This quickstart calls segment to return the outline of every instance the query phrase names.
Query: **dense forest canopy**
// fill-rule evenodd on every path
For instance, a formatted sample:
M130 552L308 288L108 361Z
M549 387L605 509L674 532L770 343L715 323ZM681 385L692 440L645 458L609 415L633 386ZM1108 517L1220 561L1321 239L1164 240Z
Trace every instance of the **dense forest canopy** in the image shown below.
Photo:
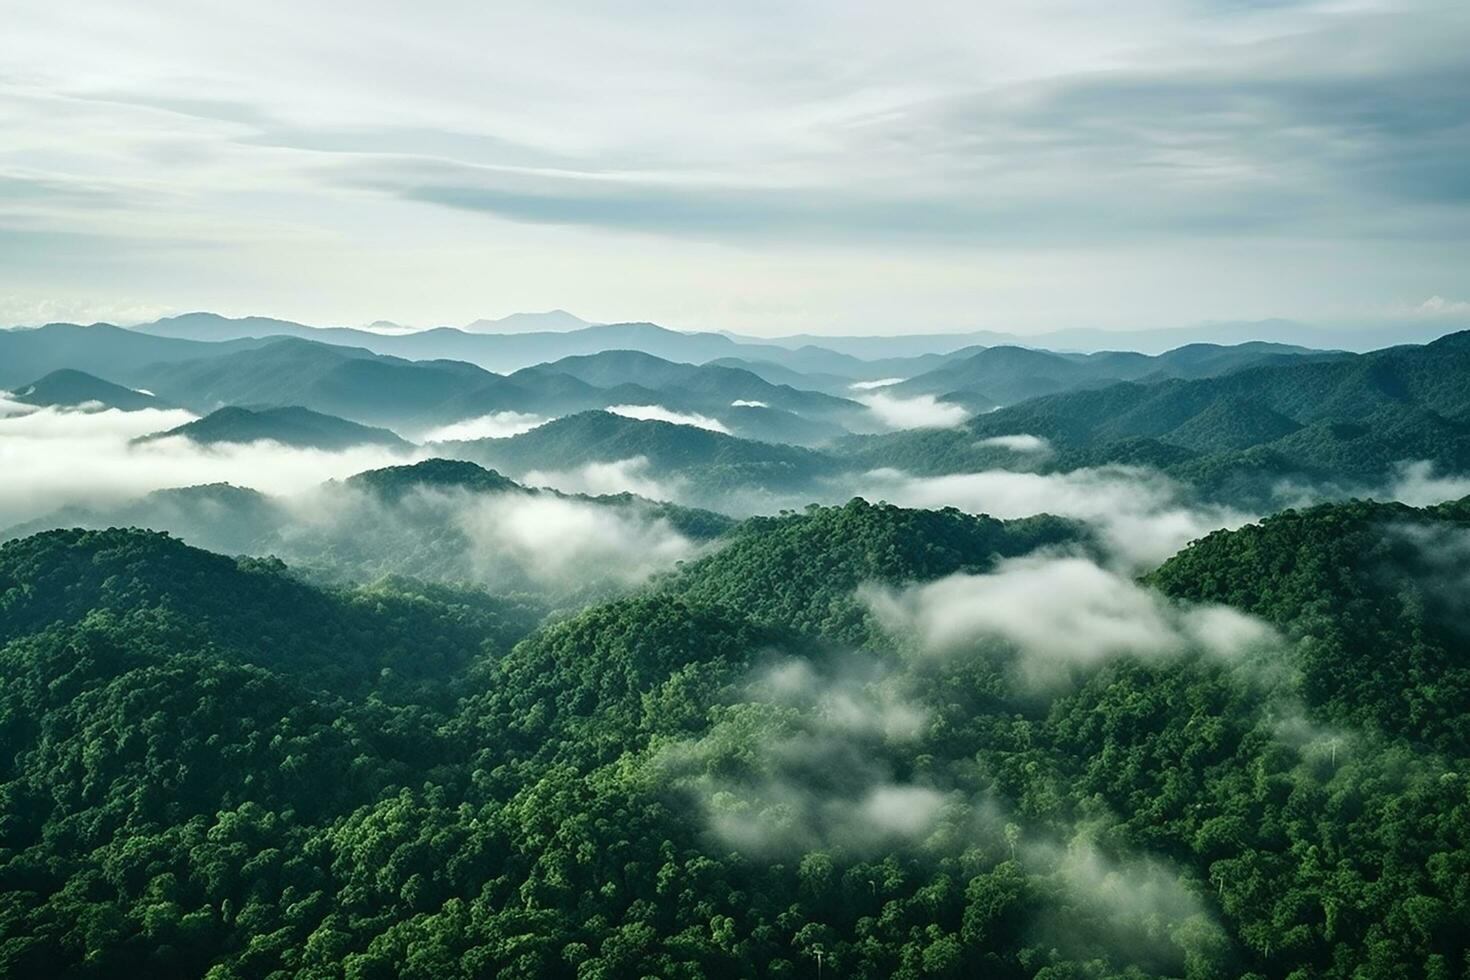
M856 502L740 524L721 549L631 594L537 626L544 607L397 579L343 590L307 585L278 562L222 558L158 534L128 530L44 532L0 547L0 768L0 974L19 976L802 976L869 976L1311 976L1450 977L1465 969L1470 842L1464 621L1470 502L1425 509L1357 502L1290 512L1195 543L1140 582L1111 570L1083 527L1049 518L1008 522ZM1101 658L995 611L1008 581L1047 582L1055 617L1102 631L1124 614L1151 625ZM974 613L963 638L934 633L930 612L952 601Z

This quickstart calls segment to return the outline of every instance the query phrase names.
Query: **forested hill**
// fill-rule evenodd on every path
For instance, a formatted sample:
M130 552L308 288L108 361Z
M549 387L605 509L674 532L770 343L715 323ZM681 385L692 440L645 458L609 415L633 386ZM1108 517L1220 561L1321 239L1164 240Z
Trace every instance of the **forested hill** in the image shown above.
M359 473L344 481L347 487L362 490L389 500L397 500L414 491L426 488L463 490L477 493L528 492L526 488L493 470L486 469L468 461L434 458L411 464L380 468Z
M656 420L639 420L598 410L563 417L513 437L447 443L440 447L443 453L468 459L516 475L537 471L573 469L593 464L642 458L653 475L674 475L711 490L752 485L767 487L805 487L813 478L845 470L845 464L810 449L738 438L722 432Z
M39 407L74 407L103 408L131 411L153 408L166 408L171 406L147 392L121 386L81 371L63 369L51 372L29 384L22 386L11 395L15 401Z
M1294 664L1301 671L1305 697L1344 721L1381 728L1465 756L1470 754L1470 641L1466 617L1470 610L1470 498L1418 510L1401 504L1358 501L1278 514L1234 532L1216 532L1167 562L1149 578L1165 592L1182 599L1224 603L1262 617L1302 637Z
M735 520L714 512L623 494L589 496L527 487L466 460L430 459L366 471L342 481L330 481L295 496L273 496L224 484L161 490L121 504L63 508L48 516L0 532L0 539L26 536L45 529L135 527L165 531L193 545L223 553L282 557L296 572L323 583L373 582L385 576L407 576L433 583L493 585L498 594L535 594L563 600L588 588L620 591L730 529ZM583 554L605 555L598 535L640 539L647 549L667 549L644 561L539 561L556 548L568 525L576 527Z
M1060 609L1107 609L1113 593L1149 611L1164 631L1241 632L1242 623L1196 599L1229 601L1269 619L1284 637L1247 655L1223 656L1208 645L1119 653L1039 689L1012 670L1052 624L1007 622L1016 646L987 638L943 656L914 647L915 635L862 632L867 651L853 651L850 585L963 589L1009 568L1002 557L1069 538L1062 523L994 521L855 504L747 524L724 552L629 596L529 632L532 613L482 594L393 584L330 592L303 585L277 563L223 559L146 531L51 532L0 546L0 975L64 977L798 977L814 973L847 977L1449 977L1464 969L1470 916L1470 760L1449 706L1464 704L1463 594L1435 588L1465 581L1467 502L1431 510L1353 503L1287 515L1196 543L1153 575L1167 600L1102 571L1048 597ZM1034 552L1022 569L1087 569L1085 557Z
M924 581L955 573L984 571L1000 560L1058 544L1088 545L1088 533L1075 522L1044 516L1003 522L954 510L912 510L855 499L841 507L810 507L803 513L751 518L740 525L718 551L687 567L668 587L691 600L733 608L759 622L781 625L810 636L861 644L870 640L871 625L854 593L863 583Z
M231 558L192 548L162 533L125 529L97 531L65 530L46 532L0 545L0 641L11 642L29 636L106 638L109 643L138 644L150 655L184 652L275 671L297 679L307 688L338 692L371 691L390 678L442 679L480 654L483 643L492 640L504 644L526 630L526 621L506 611L516 608L475 591L445 590L437 595L453 595L465 622L446 615L427 620L431 605L385 591L333 592L312 587L295 579L278 560Z
M1275 362L1204 379L1134 382L1040 397L975 417L956 430L855 438L844 447L860 464L934 473L1028 464L985 440L1022 433L1047 439L1053 451L1030 464L1060 469L1111 462L1151 464L1205 488L1228 491L1227 496L1269 488L1284 479L1370 483L1384 479L1403 460L1428 460L1453 473L1470 467L1470 333L1458 333L1423 346L1396 347L1363 355Z
M179 437L204 445L248 443L265 440L292 447L340 450L362 445L374 445L391 449L408 450L412 446L389 430L367 426L300 407L285 407L252 409L228 405L190 423L144 437L145 441Z

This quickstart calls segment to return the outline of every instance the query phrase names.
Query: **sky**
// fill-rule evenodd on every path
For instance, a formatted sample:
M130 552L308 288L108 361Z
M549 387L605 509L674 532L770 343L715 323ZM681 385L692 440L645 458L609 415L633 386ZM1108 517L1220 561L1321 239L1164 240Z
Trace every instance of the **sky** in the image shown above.
M0 324L142 319L199 309L347 325L385 319L423 327L560 307L598 321L636 320L758 334L1134 328L1283 316L1319 323L1470 315L1470 7L1462 2L1236 0L959 2L544 3L104 0L15 0L0 32Z

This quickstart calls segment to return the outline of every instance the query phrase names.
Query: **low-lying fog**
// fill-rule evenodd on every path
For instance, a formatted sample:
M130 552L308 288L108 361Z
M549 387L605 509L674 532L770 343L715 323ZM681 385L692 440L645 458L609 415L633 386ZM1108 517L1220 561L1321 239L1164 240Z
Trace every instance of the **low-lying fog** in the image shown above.
M328 483L367 470L424 459L429 452L363 447L339 452L294 448L271 442L202 446L180 437L135 444L134 439L191 421L188 412L36 409L0 399L0 529L36 530L48 523L85 523L89 518L153 521L207 548L269 547L292 561L340 555L355 538L358 563L384 571L405 570L366 555L422 552L428 529L444 529L439 545L456 556L435 558L437 577L459 577L489 585L603 581L631 585L705 548L679 531L653 508L615 507L550 496L505 496L442 492L386 505ZM519 482L575 494L631 493L654 500L703 506L737 517L805 506L808 502L841 503L855 496L917 508L951 507L1006 519L1046 513L1078 519L1094 528L1111 568L1128 575L1147 569L1211 530L1238 526L1259 515L1193 500L1186 487L1151 469L1113 466L1046 474L998 469L925 478L886 468L824 478L801 490L772 493L746 487L714 492L677 474L654 472L646 459L635 457L560 470L548 467L520 474ZM152 491L221 483L250 488L270 495L274 526L266 530L236 527L210 534L208 521L180 510L177 501L120 514L116 510ZM1470 494L1470 480L1439 476L1425 463L1410 463L1374 495L1420 505ZM446 427L440 435L515 434L543 421L534 416L502 413ZM1049 451L1044 440L1020 432L993 440L1021 457ZM1284 503L1303 504L1325 495L1314 488L1289 487ZM709 420L672 418L702 425Z

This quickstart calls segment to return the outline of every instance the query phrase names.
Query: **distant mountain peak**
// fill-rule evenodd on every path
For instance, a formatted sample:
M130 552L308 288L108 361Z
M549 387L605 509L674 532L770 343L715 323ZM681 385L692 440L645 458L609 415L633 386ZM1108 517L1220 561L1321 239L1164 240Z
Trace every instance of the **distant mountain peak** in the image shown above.
M233 443L248 443L266 440L293 447L339 450L358 445L377 445L392 449L407 449L410 445L389 430L371 427L297 406L268 407L255 409L238 406L225 406L204 417L169 430L144 436L134 441L147 442L173 437L183 437L200 444Z
M365 490L387 498L398 498L415 489L457 489L478 492L530 492L526 488L495 471L468 461L436 457L410 464L379 468L358 473L345 481L347 486Z
M554 309L549 311L516 313L497 319L477 319L463 328L466 332L479 333L503 333L565 332L596 325L591 321L585 320L563 309Z
M118 385L83 371L67 368L63 368L51 372L19 390L12 396L18 401L40 407L75 407L83 405L132 411L149 408L164 408L169 406L151 394L140 390Z

